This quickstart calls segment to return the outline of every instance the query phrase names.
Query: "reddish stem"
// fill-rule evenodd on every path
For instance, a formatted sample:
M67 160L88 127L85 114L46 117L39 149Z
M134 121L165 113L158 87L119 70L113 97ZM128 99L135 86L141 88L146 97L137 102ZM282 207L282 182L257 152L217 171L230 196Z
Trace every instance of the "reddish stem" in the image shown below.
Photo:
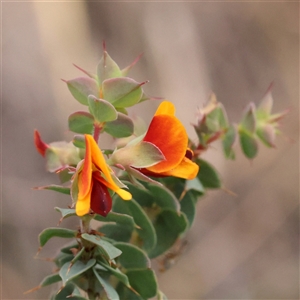
M93 136L96 142L98 143L99 138L102 127L98 124L94 124L94 132Z

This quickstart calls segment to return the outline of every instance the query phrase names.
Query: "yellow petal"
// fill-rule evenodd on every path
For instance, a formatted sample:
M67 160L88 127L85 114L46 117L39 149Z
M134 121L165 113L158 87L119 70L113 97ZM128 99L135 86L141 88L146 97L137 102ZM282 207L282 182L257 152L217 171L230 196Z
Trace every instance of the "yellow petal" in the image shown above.
M182 178L192 180L190 179L194 179L197 175L199 170L199 166L195 163L193 162L189 159L185 157L184 157L181 163L173 169L165 172L160 173L160 175L168 176L172 176Z
M76 203L76 213L78 216L82 216L88 213L89 213L90 209L90 201L92 188L92 184L90 187L90 189L87 194L83 197L79 197L79 195L78 194L78 199Z
M168 115L175 115L175 107L172 102L167 101L163 101L159 106L157 110L156 111L155 116L158 115L163 115L161 114Z
M115 191L123 200L131 200L132 198L132 197L131 193L127 191L122 189L119 189Z

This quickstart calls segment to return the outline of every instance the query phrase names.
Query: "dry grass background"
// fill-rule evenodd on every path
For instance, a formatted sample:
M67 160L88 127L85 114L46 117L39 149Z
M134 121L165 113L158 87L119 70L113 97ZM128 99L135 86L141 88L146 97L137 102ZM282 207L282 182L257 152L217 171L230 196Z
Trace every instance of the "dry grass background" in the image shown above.
M236 162L225 161L218 144L204 156L219 169L226 186L239 195L235 198L222 191L211 191L198 203L196 223L187 237L188 243L185 251L172 269L159 275L160 287L170 299L299 299L299 38L299 2L107 2L2 2L2 11L2 228L2 299L46 299L51 288L23 296L24 291L36 286L52 267L49 263L32 259L38 249L37 236L44 228L56 225L59 215L52 207L69 205L69 198L50 192L31 191L32 187L57 182L55 177L45 172L43 160L34 149L32 134L37 127L47 142L71 138L66 122L68 115L80 107L72 98L61 79L70 79L80 75L72 63L92 71L101 55L101 44L104 39L110 54L123 68L142 52L145 54L131 75L138 80L151 80L145 89L149 95L166 97L175 103L178 116L189 129L189 133L194 136L190 126L197 107L203 106L212 90L225 106L231 119L237 122L246 104L251 101L258 103L270 83L274 82L273 94L276 112L291 107L290 115L283 121L283 131L286 137L279 137L276 150L261 148L258 157L251 163L238 153ZM142 115L147 123L158 104L154 101L134 107L130 113ZM41 253L40 257L51 257L56 246L65 242L53 239ZM71 219L62 224L71 227L77 226Z

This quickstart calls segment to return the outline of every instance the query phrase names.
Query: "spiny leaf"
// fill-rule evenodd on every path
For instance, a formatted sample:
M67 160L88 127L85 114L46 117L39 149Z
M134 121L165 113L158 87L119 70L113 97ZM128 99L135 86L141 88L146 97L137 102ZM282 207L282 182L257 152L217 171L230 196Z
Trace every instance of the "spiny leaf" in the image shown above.
M68 282L87 271L95 265L96 261L95 259L90 259L86 264L81 261L76 261L70 270L70 263L68 262L63 265L59 272L59 274L61 277L64 285Z
M36 187L33 189L40 190L50 190L65 194L70 195L70 188L68 187L61 186L52 184L52 185Z
M40 247L43 247L51 238L55 237L68 238L72 238L76 237L77 233L78 232L73 230L62 228L48 228L44 230L39 234L39 239Z
M84 239L98 246L108 259L111 260L119 256L122 252L110 243L102 239L98 236L92 235L85 233L80 236Z
M94 273L101 286L103 287L105 293L108 300L118 300L120 299L118 294L108 281L102 278L97 271L97 270L94 266L93 271Z

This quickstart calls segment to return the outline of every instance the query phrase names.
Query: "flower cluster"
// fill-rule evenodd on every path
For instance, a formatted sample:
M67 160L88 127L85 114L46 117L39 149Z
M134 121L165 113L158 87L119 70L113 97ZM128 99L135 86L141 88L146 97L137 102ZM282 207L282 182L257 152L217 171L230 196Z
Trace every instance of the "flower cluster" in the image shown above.
M47 171L59 174L61 185L50 185L37 188L52 190L68 195L72 202L68 208L54 208L62 214L61 221L72 216L80 217L80 230L72 230L58 227L45 229L39 236L40 249L53 237L72 238L74 242L62 248L53 260L57 268L57 272L46 277L35 290L50 284L61 282L61 287L50 299L132 299L143 300L155 297L159 299L168 299L159 289L154 270L151 269L150 259L164 255L174 244L179 242L195 220L197 199L204 195L207 189L222 187L220 176L213 166L199 157L202 152L207 150L212 142L221 139L226 158L234 158L233 147L238 136L244 153L249 158L253 158L257 153L257 139L261 140L268 146L273 147L275 135L279 133L277 121L283 117L285 113L271 115L272 99L269 91L256 111L254 104L248 106L240 123L236 125L229 123L223 106L212 96L207 106L198 111L197 120L194 128L198 137L198 141L191 141L188 137L185 127L175 115L175 106L168 100L161 101L147 129L143 131L130 116L128 108L146 100L163 100L146 96L142 87L148 81L140 82L126 76L139 57L125 69L120 69L104 49L104 53L97 67L96 75L77 67L87 76L64 81L74 98L87 109L72 113L68 119L69 130L75 133L73 140L49 143L44 142L38 130L34 130L34 141L37 151L45 158ZM111 149L104 149L98 139L103 134L108 134L118 141ZM100 221L102 225L95 230L91 228L91 220ZM162 258L162 270L168 267L168 259Z

